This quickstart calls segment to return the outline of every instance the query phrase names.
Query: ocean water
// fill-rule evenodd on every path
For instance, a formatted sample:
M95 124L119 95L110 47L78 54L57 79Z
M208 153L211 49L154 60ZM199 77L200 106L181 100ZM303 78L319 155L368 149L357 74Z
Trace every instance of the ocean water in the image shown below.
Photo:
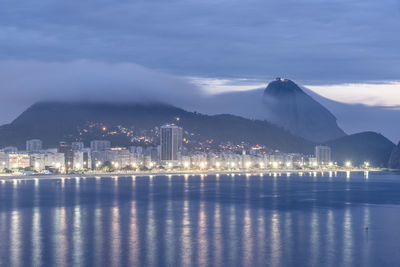
M0 184L0 266L241 266L400 266L400 173L375 173L351 173L350 177L344 173L331 176L327 173L296 175L261 175L149 176L88 177L9 181Z

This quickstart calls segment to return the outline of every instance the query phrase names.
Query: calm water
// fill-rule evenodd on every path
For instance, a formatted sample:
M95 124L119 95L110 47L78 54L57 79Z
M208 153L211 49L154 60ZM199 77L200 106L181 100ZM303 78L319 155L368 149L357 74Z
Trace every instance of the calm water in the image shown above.
M324 176L260 176L199 176L111 177L93 178L11 181L0 184L0 266L186 266L190 265L211 266L400 266L400 175L393 173L370 173L367 179L363 173L352 174L348 179L344 173L331 178L326 172Z

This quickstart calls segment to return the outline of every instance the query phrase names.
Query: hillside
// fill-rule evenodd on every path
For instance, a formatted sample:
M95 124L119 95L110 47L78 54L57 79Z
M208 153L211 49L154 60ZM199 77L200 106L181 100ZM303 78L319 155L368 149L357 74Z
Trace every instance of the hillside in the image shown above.
M360 165L364 162L369 162L373 166L386 167L389 161L390 155L396 145L382 135L374 132L364 132L361 133L350 135L331 141L327 142L326 145L330 146L332 150L332 160L342 164L346 161L351 161L355 165Z
M393 150L390 156L388 167L391 169L400 170L400 141L399 143Z
M37 138L44 140L45 146L56 146L60 140L71 141L80 140L87 142L100 136L82 136L79 131L84 128L90 123L101 123L109 127L114 127L120 125L137 129L149 129L167 123L175 122L184 128L184 130L206 139L213 139L219 142L230 141L239 143L243 141L254 144L263 144L270 148L291 152L301 152L308 153L312 152L313 143L296 136L266 121L253 120L231 115L205 115L162 104L128 104L82 103L42 102L33 105L24 112L10 124L0 127L0 146L13 145L24 148L26 139ZM113 138L113 145L129 145L129 140L125 138ZM179 118L178 123L175 118Z

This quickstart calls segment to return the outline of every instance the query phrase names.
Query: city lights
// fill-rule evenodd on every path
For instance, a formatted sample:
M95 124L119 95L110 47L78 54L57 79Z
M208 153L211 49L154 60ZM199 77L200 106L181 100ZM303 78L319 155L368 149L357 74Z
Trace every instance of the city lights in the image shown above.
M78 172L158 172L162 170L169 171L207 171L244 170L248 171L267 170L307 170L311 171L318 170L327 170L335 172L352 168L352 171L356 168L372 170L369 161L364 161L362 165L354 166L351 162L347 161L341 166L331 160L330 148L326 146L315 146L315 155L305 155L298 153L284 153L277 151L265 151L265 146L255 145L247 147L243 144L238 145L230 144L222 147L220 151L213 150L207 151L198 150L192 151L182 149L183 140L189 140L188 137L182 137L183 129L175 125L165 125L160 128L166 135L165 139L160 138L161 144L157 147L132 146L128 147L112 147L110 141L104 140L94 140L90 142L90 148L85 148L83 142L75 142L70 146L63 141L59 152L58 149L40 150L41 140L30 140L30 150L37 152L18 151L17 149L10 149L11 153L0 152L0 171L20 172L24 169L28 170L27 174L37 172L42 174ZM213 144L214 140L210 139L202 142L203 145ZM72 151L67 149L72 147Z

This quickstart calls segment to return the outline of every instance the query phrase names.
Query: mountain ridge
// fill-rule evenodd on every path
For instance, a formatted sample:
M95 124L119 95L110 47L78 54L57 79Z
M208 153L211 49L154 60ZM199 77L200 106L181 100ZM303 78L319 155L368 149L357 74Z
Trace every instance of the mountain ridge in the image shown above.
M322 142L335 139L346 135L344 131L338 127L336 118L331 112L301 89L297 84L290 80L282 78L278 78L274 81L270 82L264 91L263 100L265 104L266 113L266 119L271 122L281 126L293 133L304 138L317 142Z
M206 115L195 112L190 112L180 108L162 103L132 104L113 103L63 102L57 102L40 102L33 105L25 111L11 123L0 127L0 146L15 145L23 150L26 140L35 138L42 139L46 147L56 147L59 141L82 141L87 144L94 139L105 139L101 135L86 134L82 135L82 131L91 123L101 123L109 128L123 126L147 129L167 123L175 122L187 132L205 140L214 140L220 142L248 143L264 145L268 148L285 152L301 153L312 156L314 147L318 144L325 144L331 146L333 158L340 163L349 160L355 163L369 161L377 166L388 166L389 156L395 145L383 136L373 132L367 132L350 135L322 143L312 142L292 134L288 131L264 120L252 120L229 114ZM109 136L105 138L111 140L114 146L126 146L131 144L125 136Z
M121 125L134 126L138 128L150 128L174 121L179 116L179 124L187 130L195 132L206 138L215 138L222 141L232 141L237 142L246 141L265 144L272 148L287 151L292 148L296 151L311 152L313 143L296 136L283 129L268 122L259 120L252 120L229 114L206 115L195 112L190 112L170 105L158 103L138 104L83 103L51 102L39 102L30 107L11 123L0 127L0 145L12 144L23 148L25 140L33 138L40 138L47 141L48 145L56 145L58 141L77 139L77 129L87 122L101 122L111 126ZM122 141L115 144L127 145Z

